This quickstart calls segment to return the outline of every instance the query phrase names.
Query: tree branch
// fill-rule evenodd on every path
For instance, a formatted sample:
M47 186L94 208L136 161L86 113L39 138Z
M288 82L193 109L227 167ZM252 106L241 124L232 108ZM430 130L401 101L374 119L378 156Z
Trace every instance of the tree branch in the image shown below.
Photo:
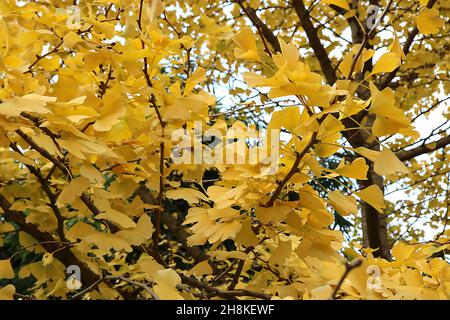
M338 292L340 289L344 281L350 272L354 269L360 266L361 266L363 261L360 259L356 259L350 263L346 263L345 266L345 271L341 278L340 279L332 294L330 298L331 300L335 300Z
M356 17L353 15L349 16L345 16L348 11L342 8L332 4L331 3L330 7L346 19L352 33L352 39L353 43L358 43L362 41L365 31L363 27Z
M178 223L179 222L168 213L163 213L161 217L161 221L173 234L177 241L181 243L184 248L185 248L189 255L191 255L195 262L201 262L209 259L204 250L199 246L188 246L187 243L188 233L184 227ZM136 195L139 196L144 203L154 205L155 203L151 196L150 190L142 184L135 192ZM217 266L212 266L214 270Z
M228 287L228 290L234 290L239 281L240 276L243 270L244 265L245 263L245 259L241 259L239 262L239 263L232 281Z
M119 279L131 285L138 286L142 288L147 292L149 293L151 297L155 300L160 300L160 299L151 288L146 285L146 284L134 281L131 280L122 276L118 276L116 277L109 277L109 279Z
M40 170L29 164L24 164L28 169L38 180L47 196L49 200L49 205L53 212L57 221L57 232L59 237L62 242L67 242L64 231L64 218L56 204L57 197L51 190L47 180L43 176ZM21 151L16 144L12 143L11 142L10 146L15 152L23 156Z
M419 32L419 31L416 25L410 33L409 33L405 43L403 47L403 51L406 56L409 52L413 43L414 39ZM378 86L378 90L382 90L391 84L391 82L395 77L400 68L401 67L398 67L391 72L389 73L383 78ZM433 7L433 5L438 1L436 0L429 0L426 6L429 9Z
M396 153L396 156L402 161L407 161L412 159L420 155L432 152L441 148L445 147L450 144L450 136L447 135L447 136L437 141L426 144L423 144L419 146L412 149L407 150L403 150Z
M55 242L51 234L39 230L37 226L26 222L26 219L23 213L15 210L10 210L12 204L0 193L0 206L4 212L3 217L7 220L16 223L23 232L27 233L37 240L46 251L50 253L54 253L54 256L66 266L75 265L80 266L83 282L88 284L96 282L99 278L99 275L95 274L84 262L80 261L70 249L68 246L64 246L62 250L59 243Z
M314 144L316 143L317 132L318 131L314 132L308 143L302 151L297 156L294 162L294 163L289 171L283 179L278 185L276 189L269 200L264 206L267 207L271 207L279 196L282 190L286 184L297 171L299 165L301 161L305 155Z
M329 57L318 36L317 31L311 21L308 10L306 8L302 0L293 0L292 4L297 14L301 24L306 33L310 44L314 51L326 80L331 85L335 83L337 79L336 73L334 72L334 68Z
M242 0L235 0L243 10L247 16L252 22L255 27L257 28L259 33L263 35L261 37L264 42L264 38L270 43L273 49L277 52L281 52L281 47L279 42L277 38L271 30L262 21L257 15L254 9L248 6L245 6ZM270 50L267 54L271 55ZM266 52L268 49L266 47Z
M234 290L220 290L215 287L209 286L205 284L193 277L189 277L183 274L179 274L181 278L183 283L189 285L207 293L208 297L212 297L217 296L226 299L235 299L240 296L249 296L267 300L271 299L271 295L263 293L244 289Z
M353 72L357 62L363 51L366 45L370 39L374 34L379 25L385 16L389 11L392 4L393 0L390 0L381 14L379 18L376 19L376 23L364 37L363 42L360 47L357 53L353 59L351 67L348 76L347 74L347 79L351 79L352 77Z
M63 162L56 158L52 155L46 150L38 145L33 139L24 133L21 129L17 129L16 132L20 137L28 143L31 148L35 150L45 158L50 161L59 169L63 172L69 180L72 180L72 175L70 171ZM87 194L83 192L80 197L82 201L88 208L92 212L94 216L95 216L102 212L95 205ZM114 225L110 225L113 231L118 229Z

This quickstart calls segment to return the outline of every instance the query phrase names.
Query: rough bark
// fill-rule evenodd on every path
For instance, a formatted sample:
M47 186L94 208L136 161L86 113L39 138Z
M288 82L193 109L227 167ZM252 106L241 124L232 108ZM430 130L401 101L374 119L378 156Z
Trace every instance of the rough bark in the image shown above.
M364 202L361 206L362 219L363 241L364 246L377 250L372 253L376 257L382 257L389 260L391 259L390 248L387 230L387 216L378 212L375 208ZM360 187L365 188L371 185L377 185L384 194L384 185L383 178L373 171L373 164L369 164L368 180L360 181Z

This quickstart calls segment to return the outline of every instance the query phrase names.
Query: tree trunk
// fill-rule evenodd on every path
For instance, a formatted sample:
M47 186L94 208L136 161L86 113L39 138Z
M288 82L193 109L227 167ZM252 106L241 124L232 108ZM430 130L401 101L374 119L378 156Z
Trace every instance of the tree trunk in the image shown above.
M362 202L361 208L362 218L363 240L363 246L377 250L373 252L375 257L381 257L389 260L391 259L390 248L387 231L387 217L382 213L380 213L374 208L366 202ZM354 132L351 130L343 134L354 148L363 147L378 151L380 150L380 144L376 142L369 144L370 138L369 134L363 130ZM367 180L360 180L358 185L362 188L366 188L372 185L377 185L384 195L384 187L383 178L374 172L373 163L369 163L369 168L367 174ZM375 115L369 115L366 119L365 123L362 123L363 126L372 126L375 119ZM370 92L366 91L360 94L361 97L367 100L369 97ZM346 127L350 127L353 123L346 123ZM357 119L364 122L362 118Z
M361 208L362 214L363 245L377 250L373 252L374 256L384 258L391 261L390 249L387 232L387 217L383 213L379 213L375 208L365 202L364 201ZM359 183L360 187L366 188L367 187L374 184L378 186L384 193L383 178L373 171L373 164L369 164L368 179Z

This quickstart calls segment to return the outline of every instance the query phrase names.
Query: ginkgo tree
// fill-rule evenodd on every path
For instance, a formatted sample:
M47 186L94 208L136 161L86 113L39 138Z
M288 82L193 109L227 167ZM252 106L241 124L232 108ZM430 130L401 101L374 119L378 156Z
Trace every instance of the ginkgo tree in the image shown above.
M449 0L394 0L372 1L340 0L163 0L23 0L5 0L0 2L0 299L450 299L450 268L446 256L450 247L449 209L450 205L449 130L449 45ZM349 223L349 238L334 228L337 217Z

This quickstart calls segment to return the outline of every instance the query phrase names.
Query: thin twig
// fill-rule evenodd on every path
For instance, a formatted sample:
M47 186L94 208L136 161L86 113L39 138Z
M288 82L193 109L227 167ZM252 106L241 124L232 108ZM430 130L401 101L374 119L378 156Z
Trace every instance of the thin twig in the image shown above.
M228 290L234 290L236 286L237 285L245 263L245 259L241 259L239 262L239 263L232 281L228 287Z
M128 283L132 285L141 287L142 288L149 293L154 300L160 300L160 299L151 288L146 285L146 284L134 281L131 280L122 276L116 276L118 277L113 277L119 279Z
M337 294L341 287L344 281L350 272L354 269L360 266L361 266L363 261L360 259L355 259L350 263L346 263L345 266L345 271L335 288L330 298L330 300L334 300L337 298Z
M77 293L70 298L74 300L81 297L86 293L91 291L102 282L106 279L103 277L101 278L100 278L92 284L83 290Z
M350 70L348 74L347 79L351 79L351 77L356 66L356 64L360 57L365 46L378 27L381 22L387 13L388 13L393 0L390 0L388 4L387 4L380 17L377 19L375 24L370 30L364 37L363 42L360 47L352 62L352 64Z
M56 53L63 44L64 42L62 39L53 49L45 54L41 55L36 55L36 59L28 68L24 73L24 74L31 73L34 66L40 61L44 58L54 53Z
M312 135L309 142L308 143L302 151L297 156L290 170L279 184L269 200L265 205L265 207L271 207L279 196L283 188L297 171L299 165L301 161L305 155L314 144L316 143L317 131L312 134Z

